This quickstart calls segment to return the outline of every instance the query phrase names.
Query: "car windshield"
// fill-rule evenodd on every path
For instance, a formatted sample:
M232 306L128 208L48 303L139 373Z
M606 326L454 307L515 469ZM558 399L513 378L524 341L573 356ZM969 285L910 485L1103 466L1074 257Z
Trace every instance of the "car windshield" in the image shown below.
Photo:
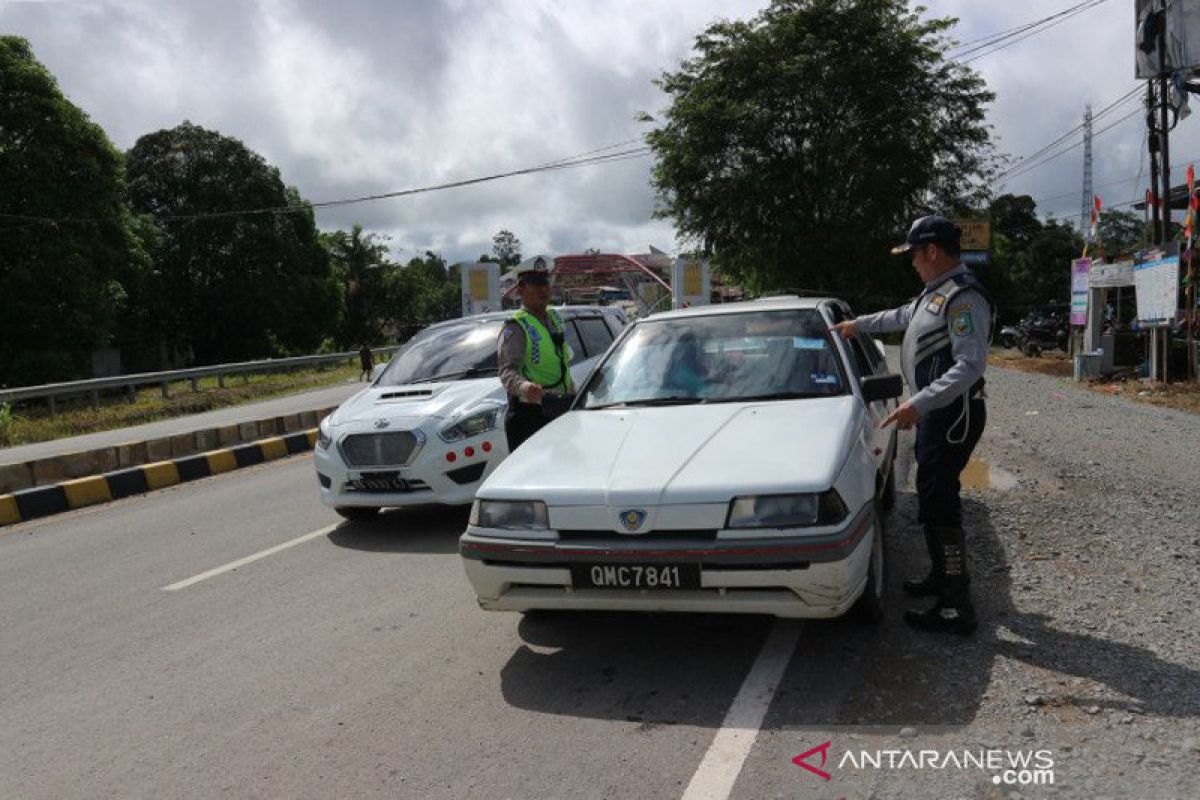
M497 319L485 321L472 321L426 329L415 336L392 358L380 379L380 385L392 386L422 382L474 378L495 375L498 370L497 339L504 321Z
M590 379L583 392L581 408L646 405L663 405L822 397L846 393L844 373L830 339L828 327L815 309L760 311L642 321L625 337Z

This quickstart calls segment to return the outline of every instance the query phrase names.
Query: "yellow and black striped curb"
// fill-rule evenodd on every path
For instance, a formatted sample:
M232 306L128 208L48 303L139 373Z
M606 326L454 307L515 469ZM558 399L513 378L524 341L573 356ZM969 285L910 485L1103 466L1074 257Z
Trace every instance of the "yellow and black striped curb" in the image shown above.
M0 527L139 494L312 450L317 439L317 429L311 429L282 436L269 438L229 448L215 450L191 456L141 465L130 468L0 495Z

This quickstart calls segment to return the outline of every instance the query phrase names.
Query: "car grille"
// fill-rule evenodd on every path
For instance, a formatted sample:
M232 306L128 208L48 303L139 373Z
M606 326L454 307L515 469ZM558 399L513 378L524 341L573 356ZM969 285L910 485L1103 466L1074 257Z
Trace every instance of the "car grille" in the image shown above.
M681 530L677 529L653 530L642 533L631 532L626 534L610 530L600 530L558 529L559 540L568 541L595 540L615 541L646 540L715 540L718 533L717 529L707 530Z
M410 462L422 442L421 438L409 431L399 431L383 433L353 434L344 438L339 446L347 465L355 467L403 466Z
M380 489L364 488L360 489L355 487L349 483L343 484L343 491L348 494L352 493L363 494L397 494L427 492L432 490L425 482L418 480L408 480L404 489Z

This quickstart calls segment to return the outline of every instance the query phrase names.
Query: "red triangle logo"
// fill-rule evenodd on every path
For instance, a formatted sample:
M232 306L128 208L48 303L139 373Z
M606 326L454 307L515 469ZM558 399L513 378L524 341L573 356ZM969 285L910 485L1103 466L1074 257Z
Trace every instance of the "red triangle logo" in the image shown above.
M822 778L827 781L831 780L831 775L823 770L808 763L806 759L820 752L820 768L826 766L828 750L831 746L831 741L828 741L803 753L793 758L792 762L798 766L803 768Z

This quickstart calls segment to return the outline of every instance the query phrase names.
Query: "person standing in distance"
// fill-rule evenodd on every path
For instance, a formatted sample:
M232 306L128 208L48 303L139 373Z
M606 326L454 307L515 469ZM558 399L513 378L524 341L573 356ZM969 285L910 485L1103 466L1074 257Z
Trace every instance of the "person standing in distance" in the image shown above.
M572 357L570 346L565 342L564 322L555 310L548 307L551 291L548 268L544 258L536 257L529 266L519 267L517 286L523 307L501 329L498 344L499 377L508 394L508 407L505 423L509 452L513 451L551 420L550 401L572 394L573 386L569 368Z
M935 596L935 604L925 612L906 611L905 622L920 630L971 635L978 625L970 597L960 494L960 477L986 424L984 381L993 304L984 284L960 261L961 232L949 219L935 215L917 219L911 227L905 243L892 249L893 254L907 253L926 289L908 305L863 316L834 326L845 339L856 335L905 331L901 355L902 371L913 395L882 421L881 428L894 423L902 430L916 426L917 487L919 514L932 564L930 574L923 579L905 581L903 589L911 597Z

